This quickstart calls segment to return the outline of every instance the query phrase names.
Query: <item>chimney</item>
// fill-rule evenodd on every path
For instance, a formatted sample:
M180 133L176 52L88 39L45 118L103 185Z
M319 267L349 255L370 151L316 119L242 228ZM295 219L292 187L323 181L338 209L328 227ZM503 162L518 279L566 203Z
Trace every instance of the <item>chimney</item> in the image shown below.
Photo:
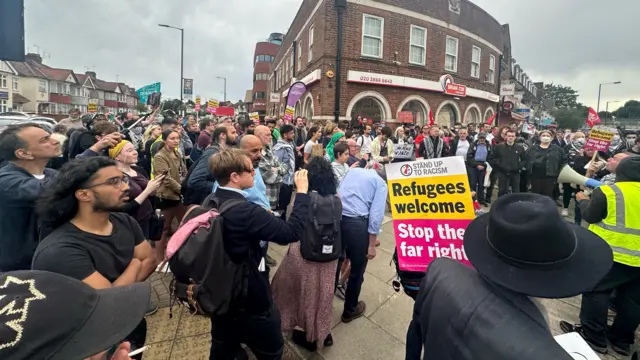
M29 53L25 55L25 60L30 60L39 64L42 64L42 57L38 54L33 53Z
M96 77L97 79L96 72L92 71L91 71L86 71L85 74L86 75L95 79Z

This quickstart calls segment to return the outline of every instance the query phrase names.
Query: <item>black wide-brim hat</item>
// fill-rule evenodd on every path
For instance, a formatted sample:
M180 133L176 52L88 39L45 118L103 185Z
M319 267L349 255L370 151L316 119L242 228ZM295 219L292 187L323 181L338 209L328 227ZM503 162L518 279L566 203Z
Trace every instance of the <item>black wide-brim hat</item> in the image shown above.
M479 274L490 281L518 293L541 298L563 298L575 296L593 289L608 272L613 264L613 254L609 245L599 236L589 230L567 222L558 213L555 202L545 196L527 193L504 195L496 201L489 212L478 217L467 227L464 237L464 248L468 258Z

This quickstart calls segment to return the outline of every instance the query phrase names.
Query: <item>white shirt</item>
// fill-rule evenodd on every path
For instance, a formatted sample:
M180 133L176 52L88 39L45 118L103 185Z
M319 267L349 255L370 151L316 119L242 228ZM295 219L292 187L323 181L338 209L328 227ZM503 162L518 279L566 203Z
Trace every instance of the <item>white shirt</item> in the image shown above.
M462 156L466 158L467 153L470 146L469 142L466 138L465 140L459 139L456 151L455 156Z
M370 154L371 152L371 146L372 140L371 135L363 135L357 139L357 144L361 146L361 154Z

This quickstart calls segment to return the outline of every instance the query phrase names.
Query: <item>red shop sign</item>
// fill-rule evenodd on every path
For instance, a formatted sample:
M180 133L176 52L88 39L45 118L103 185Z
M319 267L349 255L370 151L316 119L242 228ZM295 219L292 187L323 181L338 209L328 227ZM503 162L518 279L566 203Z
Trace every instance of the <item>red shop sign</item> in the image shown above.
M466 96L466 86L464 85L452 83L447 83L446 86L445 93L449 95L464 97Z

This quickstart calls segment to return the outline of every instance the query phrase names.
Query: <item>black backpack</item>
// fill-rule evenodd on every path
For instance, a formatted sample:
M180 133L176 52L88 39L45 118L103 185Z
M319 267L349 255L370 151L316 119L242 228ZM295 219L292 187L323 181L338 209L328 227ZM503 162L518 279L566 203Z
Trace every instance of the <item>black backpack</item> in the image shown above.
M188 307L194 313L209 316L226 314L232 303L236 306L244 302L247 294L248 285L249 265L247 261L238 264L231 260L224 248L223 237L223 217L225 212L232 207L243 202L242 200L229 200L218 206L216 200L209 197L202 206L194 206L190 208L181 223L180 227L191 227L198 224L186 239L178 237L179 231L171 237L167 246L169 267L174 277L171 283L170 292L173 300L177 300ZM170 254L168 250L177 248L174 254ZM209 203L216 206L209 207Z
M300 242L301 254L304 259L314 262L329 262L338 259L342 253L342 249L340 225L342 214L342 206L341 202L335 195L321 196L316 192L310 192L311 199L309 210L310 211L304 233Z
M419 290L421 282L425 275L425 272L404 271L400 271L397 254L397 251L394 251L393 255L392 260L395 264L396 272L397 276L392 282L392 286L395 291L399 292L401 287L408 296L415 300Z

